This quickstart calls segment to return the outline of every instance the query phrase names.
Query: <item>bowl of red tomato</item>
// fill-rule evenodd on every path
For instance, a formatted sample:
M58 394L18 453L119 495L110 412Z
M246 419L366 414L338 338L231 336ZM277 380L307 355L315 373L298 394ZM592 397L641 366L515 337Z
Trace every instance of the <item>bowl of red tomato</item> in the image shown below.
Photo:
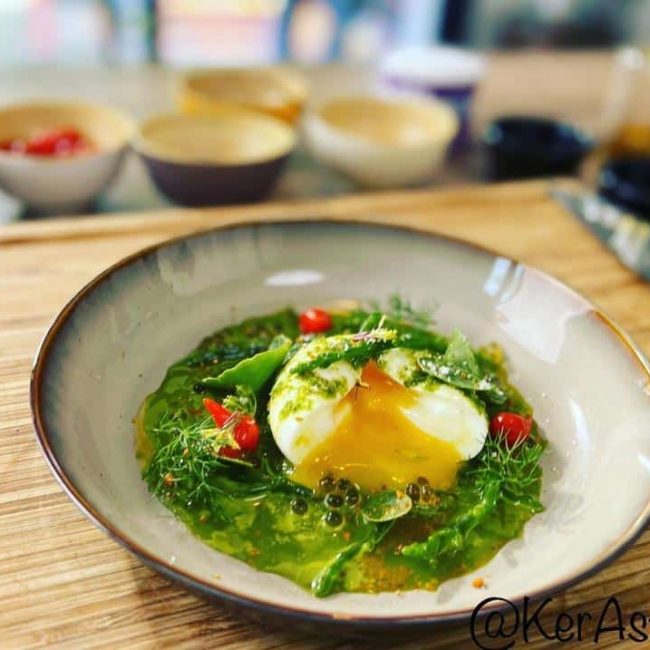
M38 212L51 213L76 212L88 207L116 176L134 130L132 119L121 111L107 106L68 102L44 102L8 106L0 109L0 189L23 202Z

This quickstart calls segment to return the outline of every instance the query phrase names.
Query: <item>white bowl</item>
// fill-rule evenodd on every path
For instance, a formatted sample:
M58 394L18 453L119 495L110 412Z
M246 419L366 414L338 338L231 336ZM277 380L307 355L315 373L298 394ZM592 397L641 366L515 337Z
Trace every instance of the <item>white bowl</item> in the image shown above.
M309 147L317 158L346 174L359 184L370 187L397 187L421 184L432 178L444 159L448 147L458 130L458 120L453 110L443 103L434 99L420 98L359 96L335 99L321 106L305 118L305 133Z
M95 144L97 150L87 153L63 157L46 157L0 151L0 188L40 212L47 213L75 212L88 206L116 175L130 139L134 131L134 125L130 118L120 111L105 106L68 102L44 102L9 106L0 110L0 141L21 137L29 137L41 131L71 126L77 128Z

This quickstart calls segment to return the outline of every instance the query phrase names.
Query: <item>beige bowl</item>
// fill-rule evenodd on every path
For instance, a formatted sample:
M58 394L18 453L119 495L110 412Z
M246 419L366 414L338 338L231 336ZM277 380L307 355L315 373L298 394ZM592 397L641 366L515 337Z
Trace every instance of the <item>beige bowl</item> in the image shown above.
M305 123L305 132L309 146L316 157L343 172L362 185L377 187L393 187L415 185L429 180L444 159L448 146L458 130L458 120L453 110L438 100L422 98L387 98L361 96L336 99L323 105L308 116Z
M135 127L131 119L121 111L106 106L68 102L43 102L8 106L0 110L0 141L16 138L28 138L42 131L64 127L73 127L78 129L93 142L96 149L91 152L64 157L45 157L0 151L0 188L39 211L49 213L74 212L84 208L107 186L117 172Z
M307 95L307 86L304 78L298 72L282 67L247 69L218 69L201 71L187 74L182 81L179 106L184 113L195 115L212 115L225 106L240 106L267 113L290 123L294 123L302 111Z

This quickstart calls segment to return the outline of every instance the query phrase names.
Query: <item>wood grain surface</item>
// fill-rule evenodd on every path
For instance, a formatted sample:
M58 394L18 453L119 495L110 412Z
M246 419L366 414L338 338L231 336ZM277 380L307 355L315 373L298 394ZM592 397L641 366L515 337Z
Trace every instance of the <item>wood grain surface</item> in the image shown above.
M282 219L326 215L414 225L476 242L544 269L589 297L623 326L646 351L650 351L650 289L616 261L582 225L549 198L549 184L537 182L448 191L375 194L312 202L196 211L172 210L163 213L25 223L0 229L0 648L54 647L89 648L209 647L258 650L276 648L472 648L468 624L439 630L409 642L392 640L354 641L304 635L291 629L264 629L213 604L206 603L155 574L89 523L73 506L51 476L35 442L28 403L28 383L32 359L45 329L71 295L109 264L145 246L182 233L247 219ZM559 612L586 612L597 618L608 597L616 594L626 617L636 609L650 614L650 537L646 532L636 544L605 570L554 598L543 620L552 622ZM553 644L533 628L526 648ZM603 634L599 646L619 644L617 632ZM486 647L506 647L493 640L485 639ZM524 647L519 633L517 647ZM582 644L593 646L589 637Z

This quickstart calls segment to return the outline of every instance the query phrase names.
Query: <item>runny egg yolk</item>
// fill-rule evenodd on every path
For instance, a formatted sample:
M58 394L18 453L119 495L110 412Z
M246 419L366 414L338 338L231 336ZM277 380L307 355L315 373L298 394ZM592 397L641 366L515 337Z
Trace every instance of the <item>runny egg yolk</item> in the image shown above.
M411 406L418 400L418 394L396 382L381 370L376 363L370 362L363 370L360 383L336 407L348 411L336 430L306 456L293 472L293 479L310 487L316 487L320 478L327 473L342 476L368 490L400 488L422 476L427 478L432 487L443 489L450 487L455 478L461 457L455 446L422 431L401 412Z

